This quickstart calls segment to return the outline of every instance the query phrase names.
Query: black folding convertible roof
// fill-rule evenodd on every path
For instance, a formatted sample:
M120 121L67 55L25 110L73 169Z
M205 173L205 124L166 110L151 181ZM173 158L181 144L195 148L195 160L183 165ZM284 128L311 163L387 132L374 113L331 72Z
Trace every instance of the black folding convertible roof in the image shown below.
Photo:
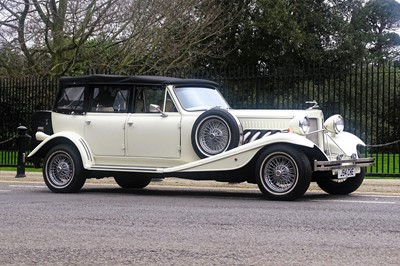
M219 85L212 81L201 79L184 79L168 77L160 76L133 76L111 75L104 75L97 74L93 75L90 75L74 77L60 77L60 85L73 85L96 84L132 84L155 85L175 85L206 86L210 86L215 87Z

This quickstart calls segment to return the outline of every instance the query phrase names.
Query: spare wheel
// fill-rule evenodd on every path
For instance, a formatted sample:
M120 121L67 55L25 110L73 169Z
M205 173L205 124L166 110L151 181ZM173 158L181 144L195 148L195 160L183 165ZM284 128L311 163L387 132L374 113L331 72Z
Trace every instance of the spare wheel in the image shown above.
M227 110L217 108L213 108L201 114L194 123L191 134L192 145L194 150L199 157L204 158L232 149L240 145L242 140L243 130L239 120Z

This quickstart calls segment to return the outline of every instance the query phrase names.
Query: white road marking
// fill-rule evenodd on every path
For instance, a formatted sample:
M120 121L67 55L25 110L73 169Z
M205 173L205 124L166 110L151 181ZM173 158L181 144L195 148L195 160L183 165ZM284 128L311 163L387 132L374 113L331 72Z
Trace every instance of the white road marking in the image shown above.
M6 193L12 191L10 190L0 190L0 193Z
M357 194L358 197L365 197L380 198L400 198L400 196L394 195L379 195L371 194L367 195Z
M349 203L355 203L372 204L395 204L398 202L393 202L375 201L369 201L351 200L340 200L328 199L326 200L312 200L310 201L319 202L332 202Z
M33 185L9 185L10 187L19 188L45 188L45 186Z

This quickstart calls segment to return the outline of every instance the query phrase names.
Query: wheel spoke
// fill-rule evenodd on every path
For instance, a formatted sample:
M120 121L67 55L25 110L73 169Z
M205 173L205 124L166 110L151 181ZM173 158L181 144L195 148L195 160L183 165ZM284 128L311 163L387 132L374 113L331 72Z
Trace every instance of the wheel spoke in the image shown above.
M290 158L283 155L275 155L266 161L263 171L263 178L266 186L272 190L277 193L283 193L291 189L295 183L298 175L297 169L294 162Z
M219 119L212 118L205 121L199 130L199 135L198 139L201 147L203 148L205 152L212 155L217 154L226 150L230 140L230 132L228 126L224 122Z
M61 151L52 155L49 161L48 166L48 174L49 180L54 186L62 188L68 185L72 181L74 174L74 164L72 158L66 153Z

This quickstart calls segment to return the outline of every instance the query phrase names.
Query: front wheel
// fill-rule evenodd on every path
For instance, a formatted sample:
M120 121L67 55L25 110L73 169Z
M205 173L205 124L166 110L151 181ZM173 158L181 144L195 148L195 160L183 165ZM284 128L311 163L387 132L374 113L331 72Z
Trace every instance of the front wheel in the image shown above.
M257 163L256 171L256 176L258 187L264 195L266 197L273 200L294 200L303 195L307 190L310 184L312 175L310 162L307 157L303 152L286 145L277 145L266 149L260 156Z
M334 179L331 174L328 174L324 176L318 178L317 181L318 186L324 191L330 194L335 195L344 195L349 194L357 190L361 185L364 179L365 173L365 168L361 168L361 172L354 177L352 177L345 179Z
M80 190L86 181L86 177L84 175L84 171L81 159L76 149L68 145L62 144L54 147L49 151L44 160L43 174L44 180L48 188L53 192L66 193L76 192Z

